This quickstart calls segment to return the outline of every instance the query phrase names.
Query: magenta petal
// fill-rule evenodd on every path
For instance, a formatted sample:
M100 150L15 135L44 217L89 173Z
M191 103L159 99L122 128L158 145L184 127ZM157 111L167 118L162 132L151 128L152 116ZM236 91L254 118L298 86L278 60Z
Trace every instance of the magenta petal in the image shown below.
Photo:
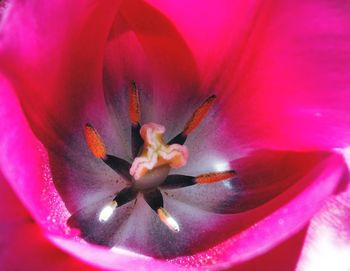
M278 3L271 1L232 1L208 2L187 1L186 5L173 1L149 1L153 6L164 13L184 37L188 45L192 49L198 68L202 88L212 88L218 92L227 94L225 106L231 116L240 116L231 120L232 131L241 142L253 142L262 143L279 148L289 147L304 149L346 146L350 143L350 134L347 124L350 120L349 111L350 58L349 2L343 1L330 2L326 1L285 1Z
M70 271L77 270L85 270L89 271L96 270L90 266L86 265L64 253L48 242L38 226L33 220L26 210L18 200L13 192L0 174L0 205L3 206L0 210L0 249L1 270L51 270L55 271L64 270Z
M341 157L335 154L324 161L317 166L305 177L285 192L266 204L257 209L252 211L250 215L259 214L263 214L269 210L274 210L272 213L256 223L251 227L233 236L226 241L206 251L187 258L182 256L172 261L184 264L186 261L189 266L193 266L200 262L200 265L206 265L210 264L220 266L226 266L236 264L249 259L263 253L270 248L284 240L307 224L309 220L319 209L325 202L328 197L337 192L347 171ZM197 258L197 262L193 262L193 258Z
M84 261L93 265L114 270L118 265L117 270L121 268L124 270L137 270L146 266L153 267L157 270L164 270L165 267L174 270L179 269L173 265L164 263L163 261L153 261L153 259L125 251L121 250L111 251L76 241L74 235L66 225L69 214L55 188L53 184L49 165L47 159L47 153L40 143L35 137L29 127L20 108L19 104L9 85L2 79L0 91L0 118L7 121L0 122L0 129L8 132L0 134L0 143L2 150L0 157L0 167L9 183L28 209L35 219L42 227L49 238L60 247ZM29 234L25 228L23 235ZM37 227L32 231L38 232Z
M263 267L265 270L274 271L295 271L302 248L305 237L308 227L308 225L301 230L297 233L286 240L282 242L275 247L263 254L251 259L248 261L239 264L230 269L232 271L254 271L259 270Z
M154 265L161 270L163 266L163 261L154 261L149 258L121 250L112 252L86 244L82 244L70 239L64 232L68 229L63 228L67 214L58 195L53 188L49 177L45 164L42 159L43 151L37 149L37 143L19 109L18 103L8 88L2 87L2 97L7 99L2 103L2 119L6 120L0 128L9 132L2 135L1 141L4 147L1 159L2 168L17 192L21 197L40 223L42 223L53 241L61 247L84 260L96 265L106 267L113 267L118 263L126 269L133 269L135 265L146 264ZM231 263L249 258L266 250L271 246L288 236L302 227L322 203L324 199L335 191L344 168L343 161L335 155L328 158L318 165L315 169L287 191L265 205L256 210L256 214L269 212L269 210L277 209L272 214L252 227L232 237L227 241L206 252L196 254L189 258L183 256L172 261L193 266L200 263L204 265L221 264L226 261ZM261 234L271 227L279 227L281 231L277 235ZM22 166L13 170L19 162ZM32 180L32 185L28 185L28 180ZM312 204L305 199L313 200ZM280 218L284 221L281 225ZM100 261L102 256L105 261ZM257 240L255 236L260 236Z
M166 16L154 8L140 1L122 3L120 13L116 2L79 1L69 4L55 2L47 4L38 1L30 4L15 0L1 30L0 67L13 85L1 81L0 96L0 144L2 148L0 167L10 184L53 242L83 260L102 268L134 270L151 267L155 270L177 269L176 264L194 267L226 267L249 259L265 252L301 229L330 195L338 191L345 170L344 161L337 154L329 153L302 169L297 162L282 174L273 174L275 163L266 163L267 171L246 167L241 172L247 183L236 182L246 188L251 184L254 189L248 191L248 201L243 196L230 204L241 204L244 208L235 208L239 214L211 214L221 202L211 195L200 207L206 210L170 198L167 203L174 214L184 218L183 224L192 230L179 242L170 242L165 232L151 231L160 224L142 204L136 206L138 212L128 221L129 239L142 247L140 236L145 236L152 246L148 249L159 252L168 247L166 258L172 258L173 251L177 257L168 263L118 248L112 251L88 244L75 236L65 223L70 214L99 200L111 190L119 187L110 171L102 171L104 164L93 157L86 147L81 131L85 122L94 122L106 141L109 151L127 158L129 152L124 149L129 126L125 101L126 83L131 79L139 80L145 105L142 110L145 121L159 121L170 126L168 132L172 133L181 128L193 107L215 89L220 96L216 107L189 141L192 158L186 170L196 171L214 167L217 156L227 162L249 155L249 151L263 148L282 149L310 149L348 145L349 132L344 124L348 121L348 60L342 52L348 53L347 29L340 28L347 17L337 5L329 6L324 3L291 3L287 1L272 7L268 1L258 5L253 1L246 4L226 1L223 6L202 4L198 10L199 17L212 8L218 8L210 18L211 23L208 31L192 31L202 27L200 23L193 27L183 11L164 2ZM183 245L195 244L196 233L191 226L197 223L203 232L223 229L226 236L216 241L210 249L199 247L182 251ZM255 175L262 172L278 176L264 186L258 183ZM210 189L194 191L203 199ZM242 228L228 227L238 222L244 221ZM336 50L334 59L329 53L329 47ZM297 24L291 14L297 14L300 20ZM322 23L325 16L331 23L326 26ZM208 49L203 46L206 37L209 41ZM134 222L141 222L142 228L136 228ZM237 25L238 32L232 32L232 25ZM141 210L146 210L148 216L143 216ZM102 66L104 86L101 85ZM296 178L291 171L299 171ZM316 15L310 20L310 12ZM53 185L53 179L60 196ZM264 162L264 154L259 161Z
M63 228L57 227L57 223L62 223L66 219L63 217L68 215L62 201L52 183L50 170L47 159L47 153L40 142L34 135L28 124L24 116L18 101L10 86L1 76L0 78L0 115L3 120L0 125L0 129L6 132L0 134L0 142L2 150L0 157L0 168L11 186L36 220L41 224L45 225L53 231L59 231Z
M102 58L106 40L118 8L120 1L78 1L71 2L56 1L48 3L41 1L34 1L27 3L20 1L14 1L11 5L1 27L1 44L0 49L1 69L11 81L32 127L43 142L47 144L53 141L65 140L65 132L75 127L77 119L85 113L85 106L88 101L94 100L97 108L97 100L103 101L101 89L101 76Z

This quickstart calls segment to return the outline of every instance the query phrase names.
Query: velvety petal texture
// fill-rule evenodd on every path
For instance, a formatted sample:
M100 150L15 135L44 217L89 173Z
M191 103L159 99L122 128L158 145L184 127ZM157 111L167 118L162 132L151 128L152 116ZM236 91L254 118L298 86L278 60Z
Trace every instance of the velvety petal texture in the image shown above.
M294 236L300 242L310 230L305 228L314 215L323 207L328 198L344 190L348 180L348 169L341 154L333 149L349 145L349 94L350 77L348 72L350 43L348 3L344 1L231 1L209 2L189 1L185 3L170 1L59 1L47 2L36 0L29 3L17 0L10 3L0 25L0 126L0 168L8 182L50 240L65 251L96 267L111 270L172 270L205 268L214 269L244 266L243 262L266 255L284 244L288 247ZM177 220L182 230L178 233L170 232L140 195L133 201L119 208L108 223L100 223L99 212L128 182L90 152L84 137L84 126L89 122L101 134L108 153L132 163L128 87L133 79L140 93L141 123L154 122L166 126L165 142L180 133L196 108L212 94L218 95L215 103L200 125L189 136L185 144L189 150L188 165L169 173L196 176L207 172L233 169L237 171L237 177L213 184L192 186L175 190L160 189L164 199L164 206ZM297 246L294 256L295 260L301 247Z

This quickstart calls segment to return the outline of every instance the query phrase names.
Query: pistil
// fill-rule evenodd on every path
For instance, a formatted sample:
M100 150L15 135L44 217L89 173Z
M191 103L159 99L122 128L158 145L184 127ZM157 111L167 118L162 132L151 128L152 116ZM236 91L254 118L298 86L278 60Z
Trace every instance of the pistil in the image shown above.
M130 169L130 173L136 181L149 172L156 168L167 165L171 168L179 168L183 166L187 163L188 156L188 152L187 147L177 144L167 145L164 143L163 136L165 129L163 126L153 123L149 123L142 126L140 133L144 141L144 146L141 155L135 158Z

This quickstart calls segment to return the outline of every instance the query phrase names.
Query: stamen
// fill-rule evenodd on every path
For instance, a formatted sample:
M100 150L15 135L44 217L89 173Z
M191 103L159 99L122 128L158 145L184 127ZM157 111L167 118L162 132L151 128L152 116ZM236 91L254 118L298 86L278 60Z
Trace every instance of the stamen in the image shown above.
M113 201L112 202L106 205L101 211L99 215L99 221L101 222L105 222L109 220L109 219L112 215L115 209L118 205L117 202Z
M140 119L140 109L139 94L136 85L134 81L133 80L130 84L129 89L129 113L130 119L133 125L137 125L139 123Z
M134 190L135 189L131 187L127 187L123 189L115 196L116 197L112 200L116 202L118 207L119 207L135 199L138 193L138 191Z
M123 179L127 181L131 181L133 179L132 178L129 172L131 165L130 163L118 157L111 155L107 154L102 160L111 168L116 172L123 177Z
M201 184L206 184L213 183L227 179L234 177L237 173L233 170L228 170L230 171L216 172L208 173L200 175L196 177L195 178L195 182Z
M216 98L216 95L212 95L203 102L196 110L193 114L191 118L187 123L185 127L183 132L186 136L190 134L200 123L206 115L212 106Z
M157 211L157 213L160 219L167 227L173 231L178 232L180 231L180 228L178 224L174 218L163 208L159 208Z
M203 174L196 177L185 175L168 175L166 179L164 181L160 186L161 188L166 189L175 189L190 186L197 184L207 184L221 181L227 179L228 179L236 175L236 172L232 170L228 170L230 171L215 172Z
M206 115L212 106L216 98L216 95L212 95L203 102L195 111L192 115L191 118L186 124L183 131L177 135L168 142L169 145L174 144L178 144L182 145L184 144L186 140L188 135L197 127Z
M115 209L135 199L138 193L138 192L131 187L127 187L123 189L122 189L115 197L112 202L111 202L104 207L101 211L99 215L99 221L102 222L106 222L112 215Z
M105 145L103 142L101 137L91 124L86 124L85 129L85 136L88 147L95 157L101 159L109 166L114 170L126 180L131 181L131 175L129 174L129 170L131 166L128 162L120 158L107 154Z
M182 175L168 175L167 177L161 185L160 187L164 189L175 189L184 187L191 186L196 184L195 179L196 178L192 176Z
M144 198L145 200L149 205L157 214L159 218L167 227L173 231L178 232L180 231L180 228L178 224L174 218L163 208L163 197L161 193L157 188L156 190L150 191L144 193Z
M183 166L187 163L188 155L187 147L183 145L191 132L198 127L212 106L216 98L215 95L210 96L196 109L184 127L183 131L175 137L166 145L163 138L165 130L164 126L154 123L150 123L146 124L141 127L140 122L141 117L139 93L134 80L129 84L129 114L131 125L131 136L132 154L134 159L132 164L122 159L107 153L106 147L101 137L92 125L86 123L84 131L86 141L89 148L95 157L101 159L125 179L131 182L129 185L116 194L114 198L102 208L98 214L98 220L102 223L109 221L113 215L114 211L121 206L135 199L139 193L142 193L145 200L157 215L161 222L174 232L180 232L180 227L175 218L170 215L164 207L163 196L158 188L169 189L180 188L200 184L209 184L225 180L236 176L236 172L232 170L213 172L200 175L196 177L185 175L168 175L171 168L179 168Z
M95 157L102 159L106 157L106 148L104 143L101 137L98 133L93 127L92 125L86 123L84 132L86 141L89 148Z
M140 127L141 129L140 120L141 116L140 107L140 103L138 90L134 81L132 81L129 86L129 112L130 120L132 124L131 129L131 137L132 157L134 158L138 155L139 151L143 144L143 140L140 135Z

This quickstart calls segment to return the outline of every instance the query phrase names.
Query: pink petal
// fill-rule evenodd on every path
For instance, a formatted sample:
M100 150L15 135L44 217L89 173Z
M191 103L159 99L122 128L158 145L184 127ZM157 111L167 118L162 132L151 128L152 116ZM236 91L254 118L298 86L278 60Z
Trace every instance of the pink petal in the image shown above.
M113 147L112 140L123 138L115 133L105 108L98 72L101 68L103 41L107 37L108 29L113 16L107 11L104 31L97 37L96 47L80 51L82 47L74 38L72 43L66 40L68 28L64 27L57 34L69 48L64 53L55 51L56 35L41 35L36 41L37 33L28 40L26 36L13 43L9 33L4 38L3 56L7 75L13 81L23 107L35 132L54 152L50 153L50 162L54 164L59 160L71 168L79 166L89 159L81 159L88 151L85 146L80 131L82 122L106 120L102 132L116 153L121 153L122 145L121 140ZM311 125L307 120L310 104L304 105L305 85L312 90L322 86L304 78L296 90L290 79L300 79L293 73L281 74L278 61L266 61L281 45L289 44L291 37L282 35L282 40L274 40L274 46L264 43L266 55L257 53L252 64L248 61L247 68L251 80L244 78L241 68L237 70L238 79L228 81L226 71L216 87L223 90L219 109L224 110L217 118L223 135L215 140L230 139L218 148L225 149L225 144L237 146L239 158L244 152L242 142L264 146L301 148L310 143L310 139L317 138L307 147L334 146L341 144L338 137L330 139L324 131L324 123ZM0 157L0 165L11 184L37 219L45 228L53 241L61 247L85 260L103 267L133 269L144 264L160 269L175 267L169 264L121 251L114 253L66 239L69 229L65 225L68 213L52 184L51 174L46 151L35 137L23 116L18 102L12 92L5 88L1 92L0 118L5 120L0 127L6 134L0 135L0 141L5 150ZM162 22L166 30L154 23L153 29L159 29L158 35L162 36L162 31L172 32L172 40L179 46L170 47L165 39L157 46L158 37L143 37L148 30L134 13L136 5L126 3L119 19L125 24L110 36L110 46L106 52L106 59L113 62L113 58L108 57L119 45L122 53L131 45L131 52L123 57L119 54L115 64L105 61L105 86L113 79L113 71L129 71L118 75L129 77L135 73L147 90L155 89L149 96L153 101L146 110L145 119L155 117L157 121L166 119L163 110L172 102L180 102L193 97L191 101L185 103L186 112L198 102L198 98L210 92L209 88L212 78L203 79L201 91L188 92L192 85L199 86L191 52L169 21L152 10L147 14L156 15L154 22ZM190 258L180 257L173 262L189 265L231 264L248 259L267 250L301 228L328 196L334 192L343 171L343 161L335 156L331 156L296 185L256 211L270 216L207 252L199 253ZM15 23L22 10L31 12L31 6L17 2L14 6L19 13L13 12L8 21L9 29L5 28L5 33L21 27ZM114 112L119 111L121 86L112 84L106 92ZM147 57L155 53L161 47L164 57L170 51L170 61L157 60L150 61ZM213 132L205 142L212 158L207 161L207 167L215 159L215 147L209 145L211 139L220 132ZM77 33L84 33L80 28L84 23L67 16L66 26L73 24ZM303 66L304 62L292 59L293 54L286 54L286 63L295 67ZM148 81L143 71L149 62L151 71L158 72L163 76L155 75ZM48 29L36 29L30 20L27 24L29 36L34 31L49 33ZM124 67L123 63L130 60L135 52L138 56L135 64ZM273 17L273 21L288 23L288 14L280 13L286 17ZM184 71L176 67L181 61L176 60L189 58ZM28 74L16 69L25 65L34 66ZM280 227L279 235L265 234L272 227ZM54 71L47 79L41 76L48 66ZM111 7L99 4L98 14L102 14ZM95 61L85 62L89 54L101 56ZM232 147L224 152L226 162L232 156ZM266 36L280 32L271 25ZM120 122L127 120L123 114L116 113ZM55 22L50 30L60 30L61 26ZM330 124L345 133L342 129L333 123L334 118L329 117ZM174 104L170 116L179 115ZM284 90L296 94L286 99ZM178 77L180 82L172 91L171 87ZM237 85L237 93L231 95L233 85ZM315 137L315 131L320 132L325 138ZM77 60L77 64L71 63L68 55ZM79 103L66 96L72 93ZM124 33L123 26L135 33ZM284 124L289 120L292 132ZM40 52L38 48L45 48L49 45L47 51ZM41 20L48 14L39 12ZM143 5L141 10L150 10L147 5ZM62 65L60 58L70 61ZM39 10L45 10L46 5L40 5ZM46 59L49 54L54 65ZM54 7L54 15L61 10ZM301 206L308 212L300 213ZM208 126L202 131L214 130ZM297 134L292 133L296 128L300 128ZM274 82L271 77L276 74L277 78ZM181 121L173 129L179 129ZM68 144L62 147L61 140ZM41 27L45 28L43 23L37 22ZM330 110L337 104L332 102ZM77 18L85 18L90 16L77 16ZM69 131L69 137L62 132ZM51 167L55 171L61 167ZM28 186L28 180L32 182L32 186ZM289 215L283 213L287 208ZM298 10L302 16L304 10ZM116 39L116 48L112 43ZM228 74L234 68L229 67ZM305 100L312 100L312 95ZM294 49L287 48L288 53ZM71 180L78 176L73 174ZM200 71L203 78L205 73Z
M0 210L0 230L1 234L0 239L0 258L2 270L65 270L69 271L78 270L97 270L90 266L86 265L62 252L47 241L46 237L42 233L40 229L17 198L1 174L0 179L0 205L3 206Z
M9 120L2 123L1 129L8 132L1 142L8 142L4 145L4 150L1 163L2 167L9 165L3 169L19 195L23 198L28 206L50 234L52 240L61 247L86 261L105 267L111 267L118 263L120 268L130 269L141 263L157 266L161 269L164 265L159 261L154 261L138 255L124 254L128 252L120 251L111 253L106 250L78 243L64 237L64 229L60 228L64 223L65 212L57 195L50 195L50 190L46 190L44 200L41 196L44 189L49 189L51 179L42 184L39 180L46 175L42 171L43 162L39 160L40 155L37 150L35 141L24 119L14 98L2 88L2 97L6 97L6 103L2 108L2 119ZM333 193L338 183L337 179L341 176L343 170L342 161L337 157L330 157L320 165L302 181L286 192L257 211L262 214L269 210L277 208L270 216L240 234L217 246L205 253L200 253L189 258L181 257L172 261L193 266L200 263L203 265L228 263L249 258L266 250L272 245L300 229L329 195ZM266 229L277 226L280 230L280 234L276 235L266 234ZM15 164L23 165L13 170ZM28 180L32 180L33 186L28 185ZM253 236L259 236L258 240ZM19 185L26 182L26 185ZM26 163L21 163L22 159ZM51 201L56 198L56 202ZM280 224L282 218L284 222Z
M323 205L328 197L339 190L340 186L339 179L342 179L346 173L346 168L342 162L342 158L336 155L316 166L310 173L284 193L259 208L252 211L250 215L261 215L265 217L257 222L251 227L233 236L227 240L205 252L187 257L180 257L172 261L190 266L203 265L228 266L245 261L265 252L275 245L286 239L294 233L298 232ZM195 257L197 262L191 261Z
M179 269L173 265L136 254L121 250L112 251L102 248L80 243L75 240L73 231L72 234L66 224L69 214L62 200L54 186L47 158L47 152L33 134L22 112L17 99L10 87L4 79L0 77L1 81L0 94L0 118L7 121L0 122L0 130L7 132L0 134L0 143L2 151L0 157L0 167L9 183L25 206L44 230L46 235L57 245L66 251L84 261L96 266L114 270L118 265L117 269L130 270L139 270L148 266L154 268L154 270L164 270L165 267L174 270Z
M232 117L232 131L241 142L250 143L268 144L278 148L285 146L301 149L347 146L350 142L350 134L347 124L350 120L349 111L349 85L350 47L349 6L346 1L285 1L277 3L270 1L265 2L251 1L229 1L211 2L187 1L186 5L173 1L147 1L164 13L184 37L196 60L203 89L211 88L227 94L225 106Z
M95 100L94 107L98 109L98 101L104 102L101 90L101 72L103 52L109 31L117 11L120 1L72 1L56 1L44 2L39 0L28 3L13 0L2 23L1 32L1 44L0 49L1 69L11 81L32 127L46 144L66 139L64 132L76 126L76 119L84 113L87 101Z
M270 271L295 271L305 237L308 226L305 226L304 228L294 235L289 238L285 241L263 254L235 266L229 270L236 271L252 271L259 270L263 268Z

